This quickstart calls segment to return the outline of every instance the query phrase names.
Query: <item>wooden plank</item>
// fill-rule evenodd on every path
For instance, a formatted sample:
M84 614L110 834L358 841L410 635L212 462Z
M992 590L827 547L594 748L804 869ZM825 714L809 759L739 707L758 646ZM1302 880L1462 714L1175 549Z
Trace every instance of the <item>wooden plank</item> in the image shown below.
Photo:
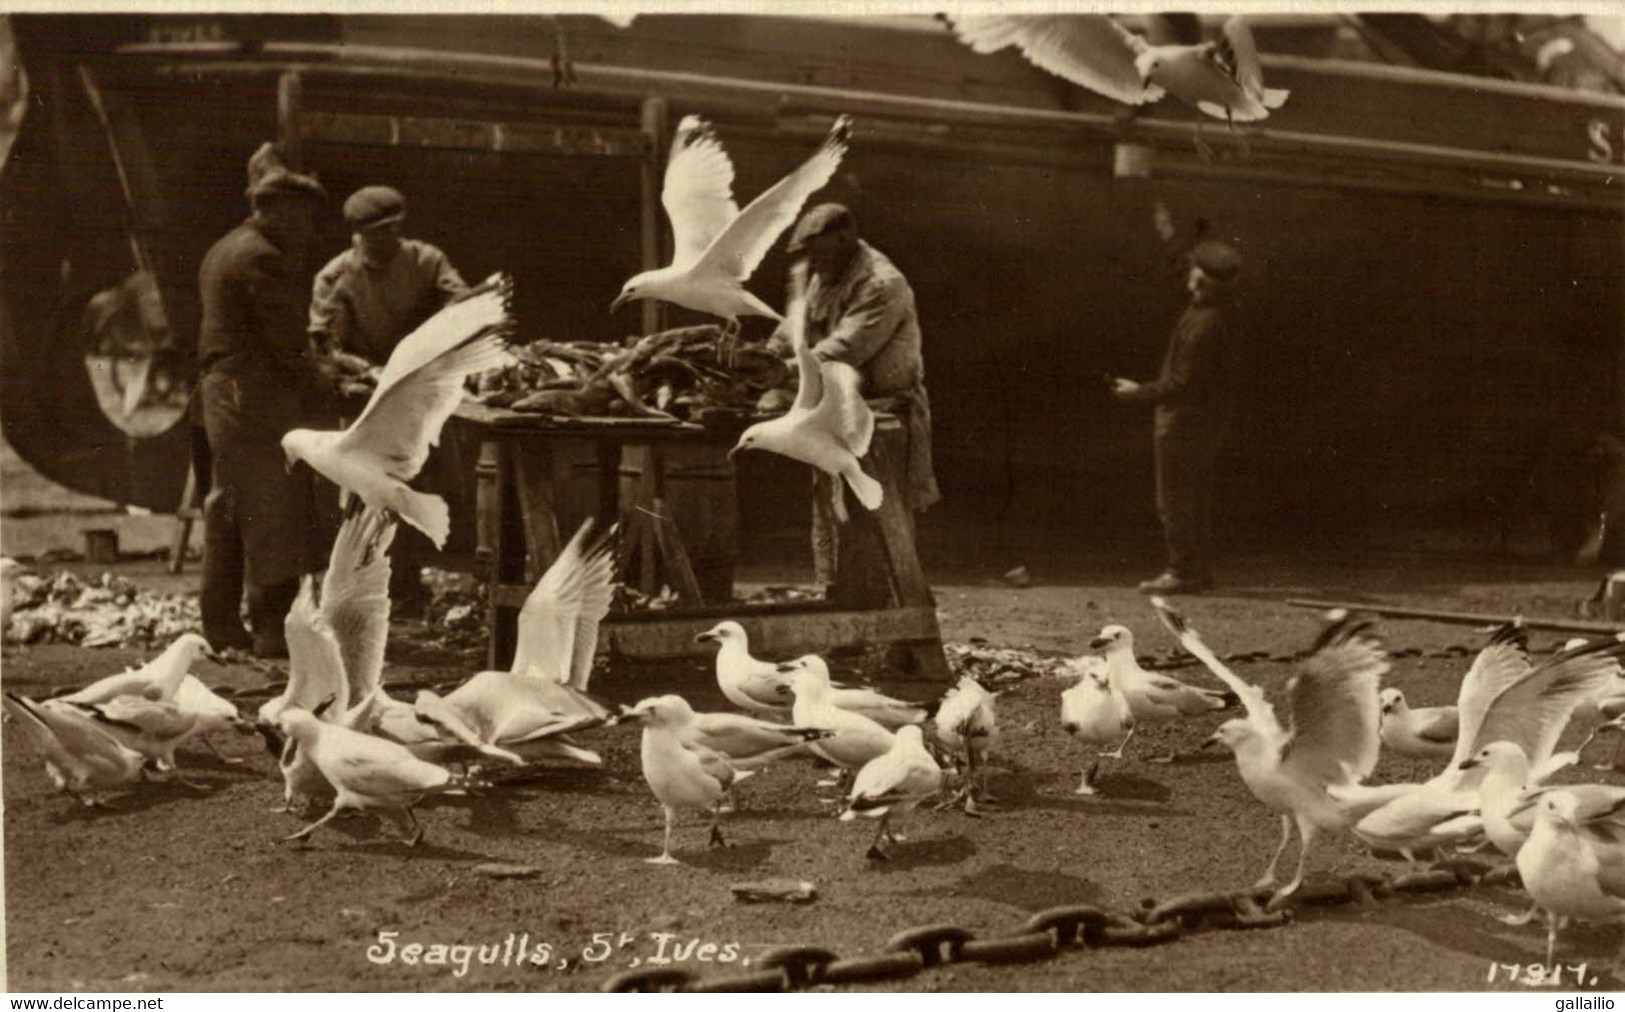
M663 256L661 223L664 215L661 199L664 171L664 158L669 140L669 119L666 99L659 97L650 97L643 102L641 109L641 126L646 146L646 153L641 170L640 228L642 269L646 271L658 268L666 262ZM644 299L641 307L643 334L652 334L662 329L665 316L665 302L655 299Z
M315 110L307 110L301 119L301 136L308 141L365 146L457 150L578 157L645 158L646 141L642 132L623 128L488 121L439 117L416 117Z
M278 143L285 165L296 171L303 171L303 137L301 131L303 107L303 81L298 71L286 71L278 78L277 99L277 133Z
M1369 612L1380 616L1482 626L1505 624L1521 617L1524 627L1539 630L1613 635L1625 630L1622 623L1579 619L1535 618L1489 613L1475 613L1347 601L1327 601L1307 599L1289 599L1284 602L1293 607L1323 610L1338 609Z
M511 448L515 489L525 537L526 575L528 581L536 581L560 554L564 543L555 500L556 470L550 447L546 443L517 445Z
M653 515L649 518L658 544L661 566L667 582L677 594L680 602L691 606L703 604L703 598L682 538L663 498L655 496L650 506Z

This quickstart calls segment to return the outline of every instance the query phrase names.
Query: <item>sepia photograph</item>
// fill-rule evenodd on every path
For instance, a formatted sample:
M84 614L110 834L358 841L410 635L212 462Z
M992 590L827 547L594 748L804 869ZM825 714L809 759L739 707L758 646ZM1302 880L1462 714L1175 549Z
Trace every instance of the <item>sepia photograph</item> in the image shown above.
M1048 3L353 5L276 6L20 8L0 13L0 724L5 985L14 1008L163 1010L162 996L228 992L1481 992L1609 1010L1625 967L1625 11L1439 4L1365 13L1328 4L1177 11Z

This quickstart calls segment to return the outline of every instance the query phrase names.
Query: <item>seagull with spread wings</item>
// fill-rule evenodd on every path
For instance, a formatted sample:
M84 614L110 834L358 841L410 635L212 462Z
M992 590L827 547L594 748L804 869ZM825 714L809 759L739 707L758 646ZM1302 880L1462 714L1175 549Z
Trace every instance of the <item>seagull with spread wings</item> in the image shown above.
M1226 20L1219 39L1191 45L1154 45L1103 14L994 15L944 17L960 40L978 53L992 53L1014 45L1029 62L1041 69L1118 102L1139 107L1172 94L1210 116L1232 123L1260 121L1286 102L1288 91L1264 87L1261 67L1251 30L1240 16Z
M810 196L829 183L847 150L852 126L848 117L838 116L824 142L810 158L740 210L733 195L734 168L709 122L690 114L680 121L670 149L661 200L672 226L674 253L672 264L630 277L610 307L612 313L632 301L658 299L725 319L725 337L737 335L740 316L751 315L779 320L781 316L743 286Z
M1158 596L1150 599L1160 618L1186 648L1232 689L1246 708L1246 717L1225 721L1208 742L1231 748L1243 780L1259 800L1280 813L1281 840L1256 888L1263 889L1275 883L1277 867L1296 826L1301 845L1293 881L1275 892L1270 903L1277 904L1301 887L1308 854L1319 835L1347 830L1352 820L1349 810L1329 792L1336 786L1355 784L1373 770L1380 750L1378 684L1390 667L1385 651L1371 633L1371 620L1339 610L1327 614L1328 623L1288 688L1291 710L1291 727L1283 728L1261 687L1247 683L1221 663L1181 615Z
M365 408L347 429L336 431L292 429L280 440L290 467L300 459L344 490L346 499L358 495L368 506L390 512L423 533L439 548L443 548L450 529L449 509L441 496L413 491L406 484L419 474L444 425L462 401L465 377L509 365L513 360L506 343L513 329L511 277L498 273L430 318L395 347Z
M843 479L865 508L879 510L885 496L882 484L863 470L861 459L868 453L875 426L874 413L861 393L861 376L849 363L819 360L808 347L805 337L805 314L809 291L797 285L787 310L788 330L799 368L798 392L790 409L778 417L753 424L744 431L728 455L730 459L744 449L770 450L813 467L836 479ZM848 520L843 489L838 482L833 486L833 505L836 518L843 524Z

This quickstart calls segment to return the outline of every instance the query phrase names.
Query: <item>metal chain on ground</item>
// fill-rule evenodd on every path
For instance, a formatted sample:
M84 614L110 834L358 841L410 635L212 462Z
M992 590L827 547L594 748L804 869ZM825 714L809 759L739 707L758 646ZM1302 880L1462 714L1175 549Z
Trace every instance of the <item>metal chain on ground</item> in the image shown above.
M1355 903L1363 906L1404 894L1447 892L1477 887L1514 886L1520 883L1515 865L1492 867L1476 862L1456 861L1394 876L1359 874L1304 885L1292 896L1290 906L1270 910L1268 889L1237 893L1193 892L1165 901L1144 900L1138 913L1130 915L1090 905L1059 906L1039 911L1010 933L982 938L963 926L941 923L914 927L893 935L875 955L842 958L829 949L810 946L784 947L767 952L746 972L702 978L685 969L667 966L629 970L604 981L601 991L774 992L905 979L941 966L971 964L997 965L1047 961L1074 949L1153 946L1207 931L1269 929L1293 923L1300 909Z

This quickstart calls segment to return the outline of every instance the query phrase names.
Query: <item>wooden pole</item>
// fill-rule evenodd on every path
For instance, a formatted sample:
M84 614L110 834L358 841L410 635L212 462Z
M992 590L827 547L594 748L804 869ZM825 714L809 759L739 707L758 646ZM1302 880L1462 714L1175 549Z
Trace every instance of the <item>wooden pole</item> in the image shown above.
M293 171L303 171L301 116L303 105L302 79L298 71L286 71L278 78L277 99L277 141L284 163Z
M1367 612L1386 617L1405 618L1445 623L1487 626L1505 624L1519 617L1526 628L1539 630L1613 635L1625 629L1620 623L1579 619L1527 618L1519 616L1465 612L1375 604L1364 602L1346 602L1303 599L1289 599L1284 602L1289 606L1321 610L1338 609Z
M663 265L661 218L662 214L661 195L663 180L663 166L668 134L668 107L665 98L652 97L645 100L641 109L641 125L649 146L642 170L641 203L641 236L642 270L655 269ZM658 299L642 300L643 319L643 334L655 333L663 327L663 305Z

